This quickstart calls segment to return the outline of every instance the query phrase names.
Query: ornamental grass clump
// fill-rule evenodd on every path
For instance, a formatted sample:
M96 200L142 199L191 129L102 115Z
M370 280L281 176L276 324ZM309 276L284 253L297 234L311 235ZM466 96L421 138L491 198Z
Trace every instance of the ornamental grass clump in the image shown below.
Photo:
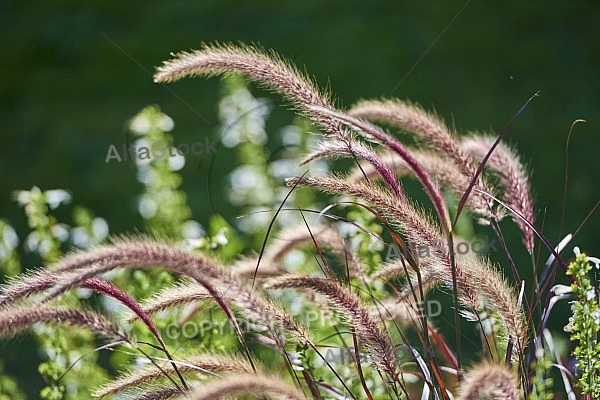
M299 165L310 170L287 177L272 200L273 216L263 228L261 246L242 253L241 241L217 215L201 238L185 236L183 226L196 225L180 187L180 177L165 164L143 165L147 201L174 196L164 210L144 211L150 235L112 237L110 242L60 256L57 242L45 268L29 270L4 284L0 296L0 336L10 338L38 324L66 325L82 327L106 342L99 349L109 348L131 358L118 366L123 371L92 391L93 398L190 399L246 398L319 399L491 399L550 398L550 391L564 391L569 399L575 398L574 384L586 398L600 398L598 329L600 317L596 292L587 276L592 268L582 253L569 265L560 255L572 235L555 248L537 227L529 174L516 151L502 142L508 128L498 135L460 135L436 115L411 102L397 99L363 100L346 110L338 108L332 94L319 89L311 79L273 52L246 45L205 45L198 51L178 53L156 70L155 82L166 83L193 76L235 76L235 87L242 77L282 96L302 119L322 134L321 142L309 150ZM570 329L578 371L570 374L546 327L555 302L573 297ZM458 217L478 224L499 241L507 259L499 263L484 255L456 252L454 244L464 240ZM509 217L516 223L524 250L530 255L550 253L544 269L532 264L533 283L521 278L524 267L514 265L500 221ZM351 168L314 173L309 166L339 159L350 160ZM110 307L98 307L98 303L68 301L84 289L109 302ZM558 264L573 284L561 292L549 271ZM263 153L252 164L253 172L269 169ZM429 305L443 298L442 316L431 315ZM406 179L415 179L422 189L419 194L407 190ZM140 116L165 118L156 108L147 108ZM291 214L297 218L283 228L274 222ZM324 193L326 201L301 196L307 191ZM383 257L392 246L400 251L394 261ZM409 145L396 133L414 137ZM408 246L433 252L410 251ZM550 379L559 372L564 380ZM166 135L156 128L153 135Z

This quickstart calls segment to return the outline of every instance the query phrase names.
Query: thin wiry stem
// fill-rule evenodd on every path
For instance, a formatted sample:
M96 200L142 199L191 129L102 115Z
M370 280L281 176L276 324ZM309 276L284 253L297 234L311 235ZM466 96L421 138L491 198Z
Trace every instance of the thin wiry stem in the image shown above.
M483 158L478 166L475 174L471 178L471 182L463 195L461 196L453 222L453 226L456 225L468 198L473 193L473 189L478 190L475 186L480 176L490 157L496 148L507 134L521 114L533 99L539 95L539 92L536 92L526 101L512 118L496 139L485 156ZM491 197L495 197L493 195L485 191L481 192Z
M348 261L348 265L351 271L359 273L362 269L362 264L356 253L352 251L346 245L343 238L338 231L327 225L321 224L310 225L310 230L305 227L299 226L288 228L277 234L277 236L270 245L266 247L260 266L259 271L264 277L281 275L286 272L282 267L282 263L285 256L291 251L300 247L312 246L314 249L316 243L319 247L327 250L337 257L342 261ZM245 256L234 262L230 267L234 274L240 276L252 276L256 268L257 262L257 257Z

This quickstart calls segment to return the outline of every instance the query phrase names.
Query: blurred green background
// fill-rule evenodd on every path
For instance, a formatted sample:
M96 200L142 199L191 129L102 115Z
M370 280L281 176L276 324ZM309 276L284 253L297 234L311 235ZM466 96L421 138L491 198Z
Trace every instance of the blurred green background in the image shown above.
M127 120L148 104L157 104L175 120L175 139L186 144L216 133L219 80L189 79L165 87L152 83L151 72L173 52L198 48L201 42L224 41L254 42L275 50L302 67L323 86L330 87L344 107L359 99L392 95L404 99L410 99L435 110L460 132L476 130L500 132L529 96L541 91L510 131L506 139L516 145L531 171L539 220L551 241L557 243L562 209L566 138L572 121L581 117L589 122L577 125L571 138L565 231L574 231L600 197L598 151L600 140L600 1L561 1L436 1L422 2L361 1L330 2L318 1L289 2L257 1L246 4L232 1L172 2L142 1L67 1L37 2L4 0L0 5L0 189L0 217L9 219L21 233L27 230L23 213L11 198L12 191L37 185L43 189L64 188L71 192L75 203L83 204L108 221L112 232L130 232L142 226L133 199L141 190L133 167L125 162L104 162L110 145L125 141ZM208 170L210 158L194 159L181 170L195 219L205 224L212 211L208 193L218 205L223 197L221 179L226 170ZM590 254L600 254L596 233L600 215L594 215L574 241ZM516 262L527 261L513 224L506 222L504 226L516 246ZM280 106L268 124L274 129L288 123L291 115ZM219 212L233 219L233 211L223 207ZM222 166L235 160L218 160Z

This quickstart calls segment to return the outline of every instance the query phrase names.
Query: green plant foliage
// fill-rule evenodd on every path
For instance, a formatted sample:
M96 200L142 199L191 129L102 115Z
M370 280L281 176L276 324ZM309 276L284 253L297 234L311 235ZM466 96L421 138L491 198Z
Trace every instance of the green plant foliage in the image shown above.
M24 400L27 398L25 396L19 388L19 384L17 380L13 377L5 373L3 365L0 362L0 400Z
M171 238L182 239L185 235L186 224L190 221L192 214L187 202L187 195L179 189L183 178L176 172L185 166L185 157L174 148L174 138L169 132L174 128L174 121L155 106L149 106L140 111L130 122L129 127L132 133L138 137L131 145L138 150L133 161L137 168L138 179L144 186L144 192L138 200L138 210L144 219L149 232L164 235ZM152 149L156 145L158 157L146 154L150 158L145 158L141 148ZM192 235L199 236L198 232Z
M541 342L536 344L536 361L532 362L532 367L535 373L532 383L533 388L529 397L533 400L552 400L554 397L552 392L553 384L553 380L548 375L552 366L552 361L546 357L546 352L543 345Z
M105 371L98 363L98 354L95 350L94 336L87 330L76 328L60 331L45 325L34 327L34 335L46 360L39 365L38 370L47 385L41 390L40 397L45 400L78 399L88 394L90 390L104 380L107 375ZM70 202L71 196L65 190L53 190L43 191L36 187L28 191L19 191L15 193L15 199L25 210L29 226L32 230L27 237L25 244L27 251L37 253L45 263L55 262L62 254L63 245L68 242L71 232L81 245L89 245L100 242L107 235L108 231L97 226L102 224L101 219L96 219L96 228L94 229L94 219L91 213L81 208L75 208L75 221L82 224L72 229L67 224L59 223L50 211ZM75 293L64 297L63 302L75 306L81 305L80 299Z
M600 398L600 345L598 341L598 334L600 330L600 308L598 304L598 296L595 288L590 281L589 274L593 267L589 261L588 256L577 249L575 261L571 262L567 274L576 277L575 281L571 286L574 300L571 304L573 315L569 320L570 339L576 344L573 354L578 363L577 367L580 371L580 378L577 384L582 390L583 394L590 395L594 398Z
M17 251L17 247L19 243L19 239L13 227L5 219L0 219L0 272L6 277L11 277L18 274L21 270L20 258Z

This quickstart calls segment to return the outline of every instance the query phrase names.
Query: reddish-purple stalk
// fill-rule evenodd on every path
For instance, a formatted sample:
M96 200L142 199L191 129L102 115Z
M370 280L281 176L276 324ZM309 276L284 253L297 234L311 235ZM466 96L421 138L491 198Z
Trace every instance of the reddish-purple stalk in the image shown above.
M403 200L406 200L406 196L396 177L391 169L384 163L380 159L377 154L371 151L366 151L355 154L350 141L347 145L349 151L353 156L356 160L356 155L360 156L366 160L372 165L382 178L395 194ZM357 163L360 169L360 164Z
M146 314L139 304L131 297L126 293L122 291L114 285L108 282L98 278L90 278L84 282L83 286L92 290L98 293L100 293L115 299L124 305L137 315L140 319L147 327L163 347L166 346L158 329L152 321L148 314Z

